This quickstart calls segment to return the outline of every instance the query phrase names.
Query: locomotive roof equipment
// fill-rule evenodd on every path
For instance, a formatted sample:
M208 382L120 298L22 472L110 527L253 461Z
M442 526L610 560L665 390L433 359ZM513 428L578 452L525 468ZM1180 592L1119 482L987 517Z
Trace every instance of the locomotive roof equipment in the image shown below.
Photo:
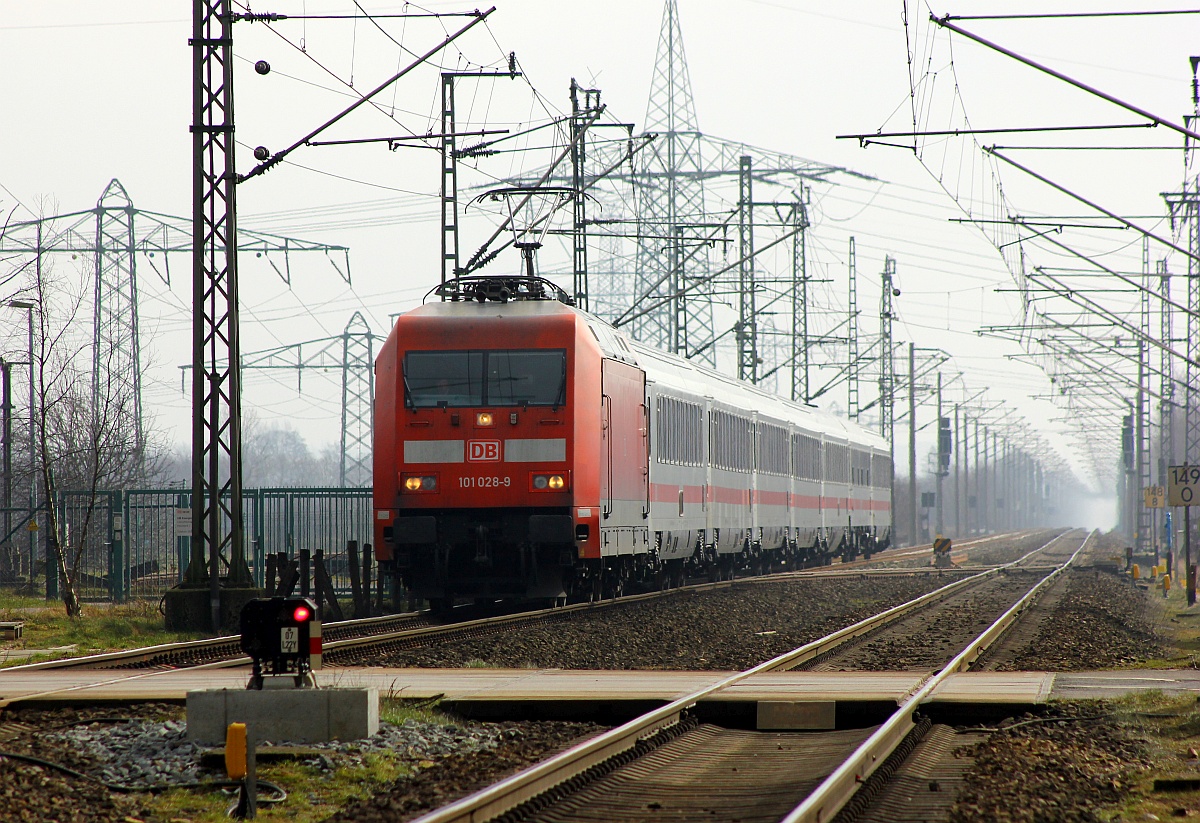
M555 300L573 307L574 301L567 292L553 282L537 276L520 276L469 275L452 278L429 292L453 302L474 300L481 303L490 301L504 303L512 301L543 300Z

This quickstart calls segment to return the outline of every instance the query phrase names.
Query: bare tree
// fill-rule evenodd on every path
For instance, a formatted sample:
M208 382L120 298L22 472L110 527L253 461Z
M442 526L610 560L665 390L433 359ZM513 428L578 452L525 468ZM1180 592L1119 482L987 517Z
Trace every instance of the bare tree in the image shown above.
M91 343L80 339L79 328L86 290L54 275L52 267L38 259L31 271L26 297L34 306L33 380L36 399L35 424L36 475L45 505L47 555L58 577L60 595L69 617L81 617L80 580L81 567L95 523L102 489L120 488L143 474L146 456L135 429L128 424L134 400L128 393L94 385L90 375ZM55 504L66 489L82 493L82 504L73 530L69 532ZM99 352L101 360L113 357L113 352Z

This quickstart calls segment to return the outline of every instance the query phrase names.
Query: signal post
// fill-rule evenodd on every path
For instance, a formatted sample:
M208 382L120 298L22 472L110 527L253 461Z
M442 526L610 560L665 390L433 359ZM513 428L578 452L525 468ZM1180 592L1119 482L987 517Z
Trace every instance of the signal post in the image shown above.
M1144 503L1145 508L1156 510L1165 508L1165 487L1158 485L1148 486L1143 489ZM1156 526L1150 539L1154 550L1155 566L1160 563L1160 537ZM1155 517L1155 523L1157 523L1157 517Z

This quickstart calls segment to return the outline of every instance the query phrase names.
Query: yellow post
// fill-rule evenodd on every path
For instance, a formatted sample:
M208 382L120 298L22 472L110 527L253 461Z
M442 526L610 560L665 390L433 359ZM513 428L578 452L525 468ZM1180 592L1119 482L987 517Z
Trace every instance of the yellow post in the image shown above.
M1132 565L1132 579L1136 580L1140 579L1140 565L1136 563Z
M1165 574L1162 579L1163 596L1165 600L1168 596L1168 594L1171 587L1171 578L1169 574Z
M233 723L228 726L225 750L225 764L228 775L231 779L238 780L244 778L247 773L247 738L246 725L242 723Z

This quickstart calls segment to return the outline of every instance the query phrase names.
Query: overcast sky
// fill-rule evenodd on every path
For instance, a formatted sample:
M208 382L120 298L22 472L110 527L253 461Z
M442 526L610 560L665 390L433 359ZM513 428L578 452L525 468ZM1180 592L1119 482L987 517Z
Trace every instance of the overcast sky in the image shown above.
M1062 431L1064 411L1038 399L1052 388L1040 370L1004 359L1020 347L978 338L977 328L1014 322L1020 307L1001 256L976 229L949 221L970 214L1084 215L1090 210L1011 167L1000 167L1006 202L995 197L991 164L964 138L928 139L920 153L835 139L839 134L912 130L916 100L923 129L984 128L1136 123L1142 119L928 23L929 14L987 14L1050 10L1044 2L956 2L935 6L878 0L839 4L809 0L680 0L680 14L700 129L711 134L855 170L880 182L845 177L843 186L815 187L810 248L812 271L832 281L813 299L833 312L844 291L846 237L857 236L864 334L877 329L878 277L886 254L896 258L901 295L896 339L951 351L967 388L1015 404L1034 427ZM187 4L124 0L103 3L0 0L0 205L16 219L91 208L111 178L119 178L141 210L190 214L190 20ZM294 260L291 289L262 261L243 267L243 347L248 351L339 333L354 309L364 312L377 332L385 332L391 315L416 305L438 278L437 156L429 150L302 148L285 165L238 188L242 226L352 247L353 284L348 288L325 260ZM611 117L642 123L663 10L660 2L498 0L495 14L439 57L443 66L496 66L515 51L526 81L491 80L459 95L460 125L515 128L566 110L569 78L601 89ZM465 21L378 20L387 35L367 21L294 21L274 27L242 23L235 30L238 168L248 170L253 146L286 147L352 101L345 84L371 89L408 60L395 43L420 52ZM960 25L1176 123L1191 107L1189 53L1200 15L964 22ZM1110 209L1168 234L1161 193L1180 187L1181 151L1011 151L1009 155ZM188 358L187 260L174 262L171 288L139 261L147 404L178 441L186 440L189 399L180 393L178 366ZM291 377L257 374L246 377L245 404L263 420L289 420L315 447L332 440L339 393L333 378L306 377L302 396ZM337 139L437 130L437 69L416 71L379 98L393 116L364 112L329 133ZM983 145L1181 145L1181 137L1161 127L1154 130L980 137ZM1077 232L1068 242L1122 270L1140 271L1141 247L1133 232ZM353 11L353 3L281 0L253 10L312 14ZM543 166L549 156L505 156L486 173L497 176ZM1063 250L1037 242L1025 244L1031 265L1067 266ZM1055 445L1086 475L1078 440L1054 434ZM1096 2L1088 10L1183 8L1170 0L1155 5ZM1118 438L1116 417L1097 418L1092 436ZM361 0L372 14L398 13L416 6ZM474 7L431 1L422 8L444 12ZM258 58L274 67L266 78L253 73Z

